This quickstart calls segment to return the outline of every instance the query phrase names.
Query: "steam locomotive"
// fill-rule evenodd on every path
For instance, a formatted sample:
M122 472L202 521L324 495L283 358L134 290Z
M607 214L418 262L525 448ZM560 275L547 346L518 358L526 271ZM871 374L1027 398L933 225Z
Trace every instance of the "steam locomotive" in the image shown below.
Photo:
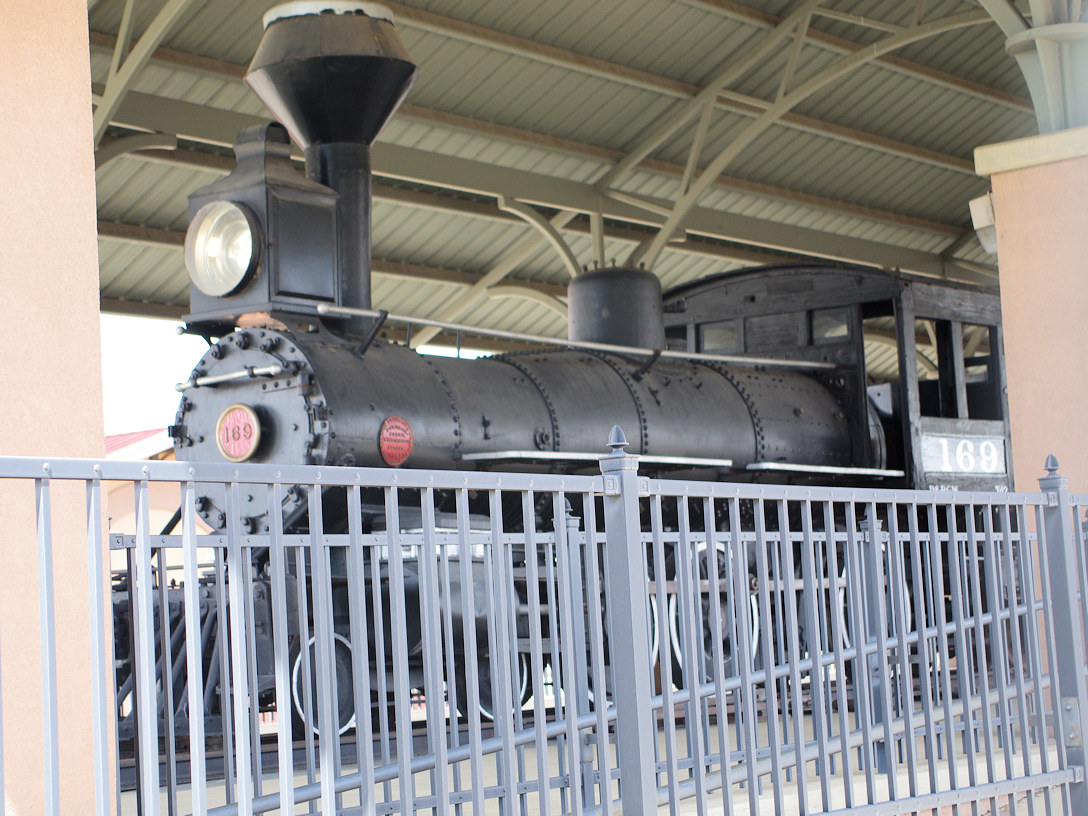
M965 489L1009 489L1011 474L999 299L995 291L881 270L825 264L753 269L698 280L662 293L657 277L643 269L598 268L574 277L569 287L569 338L560 348L507 353L474 360L427 357L380 336L387 314L370 309L370 145L406 94L417 72L394 33L389 13L372 3L325 5L293 2L270 12L246 81L279 121L241 132L236 146L237 164L229 176L192 194L185 260L192 280L188 330L208 337L210 346L185 384L172 435L178 460L437 468L591 470L612 425L624 427L643 472L697 478ZM287 529L305 515L305 494L292 489L280 508L269 508L261 490L245 498L247 533L269 530L269 513L283 513ZM210 489L196 501L201 518L214 530L225 526L223 498ZM291 138L305 151L305 176L291 162Z

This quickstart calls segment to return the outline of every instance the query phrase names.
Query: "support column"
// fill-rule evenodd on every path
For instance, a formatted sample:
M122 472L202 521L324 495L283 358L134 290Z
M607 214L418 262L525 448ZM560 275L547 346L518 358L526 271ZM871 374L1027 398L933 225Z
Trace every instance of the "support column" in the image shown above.
M991 178L996 226L1016 485L1022 489L1033 489L1036 465L1053 452L1070 465L1066 471L1074 490L1088 490L1088 425L1076 419L1088 400L1088 7L1071 0L1029 0L1030 17L1025 17L1012 0L980 0L1007 37L1006 50L1019 64L1034 103L1040 136L977 148L975 156L977 173Z
M1088 400L1088 126L976 149L976 170L991 178L996 223L1015 479L1019 489L1033 489L1037 464L1054 452L1069 466L1064 471L1075 491L1088 490L1088 424L1080 420Z
M0 106L4 123L0 154L0 323L4 344L4 387L0 389L0 455L101 456L103 452L97 251L87 0L1 0L0 5ZM0 573L0 662L2 666L5 796L11 813L26 816L41 813L44 801L41 692L34 495L29 485L0 484L0 514L4 527L4 568ZM65 814L94 813L87 569L83 486L61 491L54 483L53 519L59 706L59 811Z

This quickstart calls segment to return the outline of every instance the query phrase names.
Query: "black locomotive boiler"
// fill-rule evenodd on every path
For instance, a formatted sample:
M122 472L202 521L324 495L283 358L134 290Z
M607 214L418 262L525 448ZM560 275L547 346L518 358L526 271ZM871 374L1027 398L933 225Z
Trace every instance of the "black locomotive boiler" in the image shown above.
M416 72L385 13L371 2L333 13L320 4L293 3L272 12L246 80L280 122L242 131L231 175L191 195L185 261L192 280L188 329L209 338L210 347L185 384L172 434L178 460L435 468L591 470L613 425L623 426L643 470L664 476L940 488L1008 488L1011 473L997 292L878 270L824 264L747 270L689 283L665 293L649 270L614 268L583 272L569 286L570 335L564 347L469 360L427 357L379 335L386 315L370 309L370 146L411 85ZM280 509L264 506L264 494L248 496L247 532L267 531L270 512L284 514L286 529L305 518L305 494L290 489ZM223 498L210 490L197 500L198 511L213 529L225 525ZM305 151L305 176L291 162L291 137Z

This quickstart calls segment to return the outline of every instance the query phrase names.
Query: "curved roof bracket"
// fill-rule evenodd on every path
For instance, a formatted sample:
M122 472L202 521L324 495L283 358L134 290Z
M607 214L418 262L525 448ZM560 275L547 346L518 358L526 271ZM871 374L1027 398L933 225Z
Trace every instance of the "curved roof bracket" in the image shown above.
M521 218L541 233L549 244L555 249L571 277L576 276L583 270L569 245L554 226L529 205L501 194L498 198L498 206L500 210L514 214Z
M563 318L564 320L568 319L568 312L567 305L559 298L529 287L512 284L493 286L487 289L488 298L518 298L533 301L544 306Z
M95 151L95 169L99 169L114 159L131 152L141 150L156 149L173 150L177 148L178 141L176 135L163 133L142 133L111 140L99 146Z
M527 234L514 243L492 266L483 276L465 291L444 306L440 313L442 320L452 320L460 317L479 304L487 299L487 290L510 273L539 249L543 239L540 233L532 232ZM413 335L411 346L416 347L427 342L440 333L441 329L434 326L426 326ZM576 217L576 212L564 210L554 216L548 223L557 230L561 229Z

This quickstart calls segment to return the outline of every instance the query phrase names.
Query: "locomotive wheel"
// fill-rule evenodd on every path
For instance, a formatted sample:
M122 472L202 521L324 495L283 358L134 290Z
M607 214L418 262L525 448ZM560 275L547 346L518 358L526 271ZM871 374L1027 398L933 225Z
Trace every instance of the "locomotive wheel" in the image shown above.
M336 676L336 704L338 712L338 734L343 735L355 726L354 691L352 669L352 648L348 638L335 633L334 661ZM291 651L291 669L292 723L296 739L304 736L306 727L305 702L305 689L302 654L297 644ZM318 709L316 640L312 636L308 642L311 678L309 691L311 719L310 728L315 735L320 735L320 725Z
M479 660L478 671L479 712L481 721L492 722L495 717L494 693L490 669L490 655L484 653ZM521 709L532 696L532 687L530 681L529 661L524 653L518 653L517 666L517 688L512 690L515 696L515 709ZM457 702L457 712L464 719L469 719L469 697L467 681L467 673L464 669L463 662L459 661L459 666L456 678Z
M722 629L721 653L724 665L723 676L728 677L737 675L740 671L736 661L739 644L735 644L729 623L731 617L732 577L729 550L719 543L716 547L716 562L720 591L719 612ZM711 618L711 600L709 592L699 592L699 614L702 626L699 635L702 677L713 677L715 665L714 639L713 624ZM684 650L680 624L680 605L678 593L669 596L668 615L672 652L673 681L681 689L686 686ZM760 628L759 608L756 595L749 593L750 625L749 636L752 656L758 655ZM706 542L698 544L695 556L699 582L709 581L709 561Z

